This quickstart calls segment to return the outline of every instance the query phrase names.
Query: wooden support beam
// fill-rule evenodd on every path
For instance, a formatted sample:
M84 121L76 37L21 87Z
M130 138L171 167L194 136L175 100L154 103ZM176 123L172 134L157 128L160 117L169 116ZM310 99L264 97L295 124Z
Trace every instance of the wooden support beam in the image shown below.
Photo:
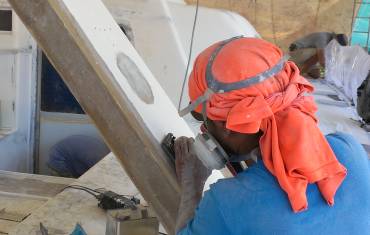
M155 211L168 232L174 234L180 191L173 168L159 145L160 139L168 132L174 132L177 136L182 135L192 136L193 134L183 119L178 116L175 108L160 86L135 50L116 24L110 14L100 0L9 0L13 8L39 44L85 111L91 118L139 190Z

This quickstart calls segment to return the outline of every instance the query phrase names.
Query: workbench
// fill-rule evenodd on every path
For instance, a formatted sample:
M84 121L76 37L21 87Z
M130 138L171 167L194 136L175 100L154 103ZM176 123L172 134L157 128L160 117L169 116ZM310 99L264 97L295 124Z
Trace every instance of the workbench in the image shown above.
M106 212L97 206L97 200L91 195L83 191L68 188L50 198L37 208L32 210L30 215L17 225L12 227L8 234L17 235L33 235L40 234L40 222L44 225L50 234L56 235L71 234L77 222L81 225L88 235L101 235L105 234L106 222ZM133 196L134 195L143 201L142 197L113 154L111 153L79 178L74 180L67 179L66 183L76 185L80 185L94 189L102 188L113 191L120 194Z
M28 174L4 171L0 171L0 234L7 234L31 214L39 209L55 196L68 185L74 183L74 179L58 177L39 175ZM21 233L25 235L29 233Z

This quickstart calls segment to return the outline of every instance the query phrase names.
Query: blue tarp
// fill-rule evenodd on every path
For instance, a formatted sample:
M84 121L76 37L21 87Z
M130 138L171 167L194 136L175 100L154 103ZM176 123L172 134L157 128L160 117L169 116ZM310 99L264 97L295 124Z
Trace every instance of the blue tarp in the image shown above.
M363 2L360 7L357 17L355 19L353 30L352 36L351 43L353 45L359 45L363 47L368 47L370 53L370 38L369 34L370 22L370 0L363 0Z

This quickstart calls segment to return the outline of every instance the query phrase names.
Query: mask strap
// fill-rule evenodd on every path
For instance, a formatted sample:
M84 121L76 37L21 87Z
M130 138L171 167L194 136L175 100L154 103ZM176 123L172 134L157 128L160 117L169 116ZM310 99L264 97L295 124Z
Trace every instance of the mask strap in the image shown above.
M212 134L208 131L209 129L209 127L207 123L206 105L206 103L207 100L202 103L202 114L204 122L205 127L206 125L206 130L205 134L207 135L209 139L211 139L214 145L217 146L217 151L222 155L223 159L225 159L226 162L229 162L230 157L229 156L220 144Z
M208 130L207 118L206 111L206 101L208 100L205 100L202 104L202 110L203 122L206 127L208 133L209 133Z
M197 107L202 103L209 99L210 97L214 92L210 89L208 88L202 96L198 97L195 101L191 103L186 107L178 112L180 116L181 117L182 117L194 110ZM215 50L212 54L211 57L213 57L212 62L214 59L222 48L228 43L237 39L243 38L243 36L236 36L222 42ZM208 67L210 63L208 61L207 67Z

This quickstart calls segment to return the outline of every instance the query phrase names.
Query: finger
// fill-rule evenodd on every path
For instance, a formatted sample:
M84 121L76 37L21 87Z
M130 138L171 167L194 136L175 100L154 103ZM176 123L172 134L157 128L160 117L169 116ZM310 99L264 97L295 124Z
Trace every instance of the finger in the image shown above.
M189 153L191 153L192 146L194 142L194 139L192 138L187 138L187 146L186 151Z
M176 139L174 143L174 148L176 159L177 157L178 156L180 152L180 148L178 139Z
M187 138L185 137L180 137L176 139L175 144L175 156L178 162L183 162L186 157L187 153L184 149L186 148L186 144Z
M181 180L182 171L183 167L183 161L179 160L176 158L175 162L175 166L176 174L179 180Z
M180 149L182 156L183 154L185 158L187 153L188 152L187 149L188 148L187 145L187 139L189 138L185 137L181 137L179 140Z
M182 147L183 137L180 137L175 140L175 145L174 143L176 157L180 157L181 154L182 156L183 150L182 152Z

